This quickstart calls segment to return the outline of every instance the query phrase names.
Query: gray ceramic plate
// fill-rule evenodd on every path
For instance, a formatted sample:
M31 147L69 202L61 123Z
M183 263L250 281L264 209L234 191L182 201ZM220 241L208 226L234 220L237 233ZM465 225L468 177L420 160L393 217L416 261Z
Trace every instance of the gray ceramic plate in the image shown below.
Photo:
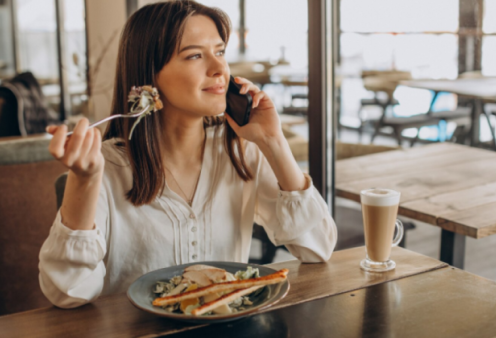
M249 298L254 304L250 306L244 306L245 310L226 315L215 315L196 316L173 313L171 313L159 307L153 307L152 302L156 296L152 291L157 281L165 281L175 276L182 275L184 268L191 265L204 264L224 269L229 272L234 273L240 270L246 270L248 266L259 269L260 276L268 275L278 271L268 267L254 264L249 264L230 262L198 262L196 263L186 264L157 270L147 273L136 280L128 289L127 295L132 304L142 310L161 316L181 321L195 323L210 323L230 321L244 317L274 304L283 298L289 292L289 284L288 280L278 284L266 286L262 293L253 298Z

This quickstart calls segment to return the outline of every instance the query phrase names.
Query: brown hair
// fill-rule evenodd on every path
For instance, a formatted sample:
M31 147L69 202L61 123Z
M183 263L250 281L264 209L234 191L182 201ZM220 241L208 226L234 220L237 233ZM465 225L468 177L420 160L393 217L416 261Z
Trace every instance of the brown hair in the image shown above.
M190 0L176 0L143 6L128 19L120 39L113 99L111 114L120 114L129 111L127 96L132 86L151 85L157 87L155 76L170 60L174 52L179 46L187 19L194 15L205 15L213 20L223 41L227 44L231 28L230 20L224 12L216 8L211 8ZM144 117L134 131L132 139L128 140L129 133L134 119L117 119L110 122L104 136L104 140L116 137L125 140L120 145L125 148L132 169L133 185L126 197L137 207L149 203L165 189L165 175L160 148L163 121L159 112ZM251 180L253 176L244 159L243 143L223 117L204 117L204 127L225 125L224 141L225 148L239 177L245 181Z

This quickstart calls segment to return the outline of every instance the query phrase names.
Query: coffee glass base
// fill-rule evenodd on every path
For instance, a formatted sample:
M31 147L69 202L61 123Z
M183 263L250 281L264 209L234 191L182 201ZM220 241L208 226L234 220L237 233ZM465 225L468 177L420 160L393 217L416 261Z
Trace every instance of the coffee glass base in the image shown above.
M371 260L367 257L367 258L361 261L360 263L360 267L364 270L370 272L384 272L392 270L395 268L396 264L393 260L389 260L385 262L375 262Z

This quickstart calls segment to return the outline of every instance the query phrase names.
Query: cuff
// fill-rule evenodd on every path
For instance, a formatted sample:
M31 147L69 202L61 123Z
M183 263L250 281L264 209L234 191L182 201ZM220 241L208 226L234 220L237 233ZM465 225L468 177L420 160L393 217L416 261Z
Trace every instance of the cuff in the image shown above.
M60 210L59 210L56 216L56 218L54 224L54 231L55 231L61 234L71 237L79 237L94 238L100 236L101 232L94 224L94 228L90 230L73 230L69 228L62 223L62 220Z
M303 190L289 191L283 191L279 185L279 196L284 198L293 200L296 199L304 199L310 195L311 195L313 188L313 183L312 179L308 174L304 173L304 174L306 181L306 185L304 189Z

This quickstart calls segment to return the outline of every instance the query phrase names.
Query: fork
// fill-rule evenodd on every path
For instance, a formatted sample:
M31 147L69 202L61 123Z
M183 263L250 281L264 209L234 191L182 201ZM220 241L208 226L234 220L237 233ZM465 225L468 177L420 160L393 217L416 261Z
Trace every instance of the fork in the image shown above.
M114 119L121 118L136 118L142 115L147 112L150 106L151 105L147 105L147 106L137 113L118 114L112 115L92 124L88 126L88 129L99 125L103 123ZM73 131L67 133L67 136L73 135Z

